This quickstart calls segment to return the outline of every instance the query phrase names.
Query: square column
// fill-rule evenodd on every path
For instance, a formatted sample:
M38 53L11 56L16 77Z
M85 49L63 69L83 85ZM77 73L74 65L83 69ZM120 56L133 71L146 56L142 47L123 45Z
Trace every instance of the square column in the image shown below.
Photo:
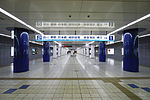
M84 48L83 50L83 54L85 57L86 53L86 48Z
M91 56L89 57L94 58L95 58L95 46L93 45L91 45Z
M61 47L58 47L58 57L62 56L61 55Z
M86 56L89 56L89 45L86 45Z
M57 45L54 45L53 48L53 58L57 58Z

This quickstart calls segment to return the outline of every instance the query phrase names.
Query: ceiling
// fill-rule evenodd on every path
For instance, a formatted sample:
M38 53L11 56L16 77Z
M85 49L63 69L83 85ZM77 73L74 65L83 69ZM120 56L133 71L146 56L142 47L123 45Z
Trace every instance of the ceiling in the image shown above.
M109 33L110 32L135 20L145 15L150 13L150 0L0 0L0 7L19 18L30 25L46 34L50 34L52 35L57 34L58 36L59 32L63 35L63 34L74 35L76 30L76 34L84 35L89 34L93 31L92 34L96 35ZM115 28L77 28L37 28L35 23L39 21L58 22L102 22L106 21L107 22L114 22L115 24ZM6 27L22 27L26 27L14 21L6 16L2 14L0 14L0 33L6 34L10 35L10 32L6 30ZM139 34L146 34L150 33L150 19L147 19L133 26L129 27L130 28L146 28L145 32ZM74 42L70 44L85 44L85 42L76 43ZM34 40L34 36L33 33L30 37L31 40ZM121 36L117 35L116 39L120 39Z

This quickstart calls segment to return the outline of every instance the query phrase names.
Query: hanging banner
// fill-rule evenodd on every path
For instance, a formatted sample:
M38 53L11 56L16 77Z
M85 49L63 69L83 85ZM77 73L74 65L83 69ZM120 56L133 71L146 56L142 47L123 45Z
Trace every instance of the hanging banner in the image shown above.
M36 35L35 38L36 41L114 41L115 40L115 36L113 35Z

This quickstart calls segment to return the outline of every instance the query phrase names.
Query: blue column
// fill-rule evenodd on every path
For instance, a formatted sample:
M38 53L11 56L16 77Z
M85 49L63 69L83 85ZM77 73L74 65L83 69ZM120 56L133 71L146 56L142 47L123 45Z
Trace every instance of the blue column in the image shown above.
M49 42L44 42L43 47L43 62L49 62L50 60L50 52L49 54L50 50L49 48L50 48L49 44L50 46Z
M106 62L106 53L105 42L100 42L99 47L99 62Z
M124 32L124 50L123 65L123 70L126 71L135 72L139 72L139 63L138 48L138 35L137 37L138 30L127 30L125 31Z
M15 74L17 72L24 72L29 70L29 62L28 51L29 41L29 37L28 35L29 31L25 29L21 28L15 28L14 31L14 57L13 62L14 70Z

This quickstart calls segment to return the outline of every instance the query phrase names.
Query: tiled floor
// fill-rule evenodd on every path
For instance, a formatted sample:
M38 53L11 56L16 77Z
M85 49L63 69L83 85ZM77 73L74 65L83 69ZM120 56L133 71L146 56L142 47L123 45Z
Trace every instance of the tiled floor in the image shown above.
M112 79L109 79L103 78L103 80L47 80L40 79L38 80L33 80L29 78L30 79L24 80L21 79L19 80L14 79L10 80L0 80L0 100L149 100L150 96L150 79L119 79L120 82L114 80L112 83ZM134 85L138 87L133 87Z
M56 59L51 59L51 62L43 63L42 60L43 59L39 59L30 61L30 71L22 73L13 73L13 68L10 64L10 66L0 68L0 77L14 77L33 78L40 78L38 77L45 78L83 78L88 77L86 78L92 77L90 78L97 77L149 77L150 75L150 68L146 67L140 66L140 72L136 73L128 72L122 70L122 62L111 59L107 59L107 62L98 62L98 59L91 59L88 57L80 55L78 55L75 57L71 57L70 55L66 55L66 56L59 57Z
M0 80L0 100L14 99L17 100L130 100L130 98L111 83L104 83L103 81L99 80L6 80ZM17 90L11 93L5 93L5 92L10 89L17 89ZM23 85L29 85L29 87L25 89L18 89Z
M120 84L124 87L126 88L139 97L144 100L150 100L150 79L129 79L131 80L127 79L129 80L120 80L122 81L118 83Z
M42 62L42 59L39 59L30 61L30 71L21 73L13 73L13 66L0 67L0 100L150 100L150 68L146 67L140 66L140 72L136 73L128 72L122 70L122 62L111 59L107 59L107 61L102 63L103 62L98 62L98 59L91 59L87 57L80 55L75 56L77 57L71 57L70 55L66 55L55 59L51 59L51 62L45 63Z

